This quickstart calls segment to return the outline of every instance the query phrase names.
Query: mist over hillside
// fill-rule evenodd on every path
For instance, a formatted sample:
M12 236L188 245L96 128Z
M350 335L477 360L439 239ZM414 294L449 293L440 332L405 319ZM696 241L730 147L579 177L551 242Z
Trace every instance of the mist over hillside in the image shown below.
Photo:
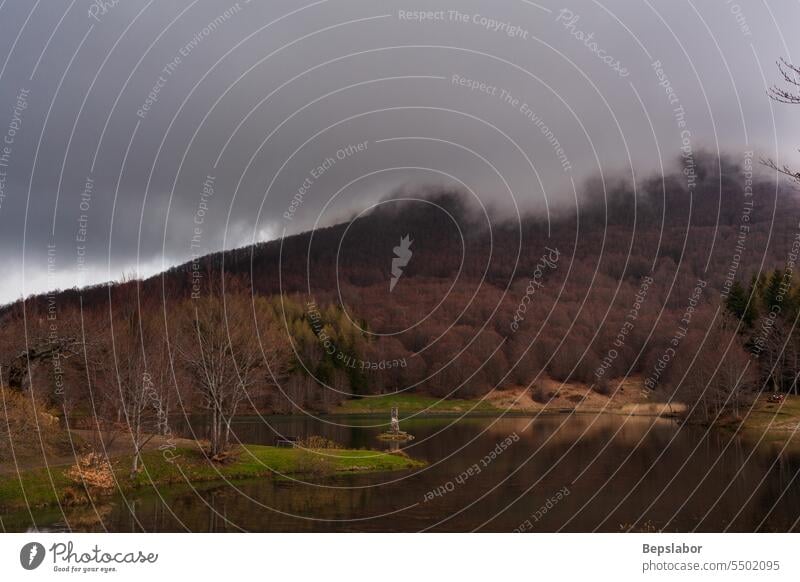
M210 296L246 302L257 296L269 299L275 322L274 334L292 355L285 383L290 390L278 390L258 402L267 409L287 410L296 405L322 409L350 395L409 390L444 396L480 396L497 387L528 385L544 377L605 386L609 379L637 374L649 377L653 388L668 386L672 372L685 373L685 366L670 365L654 373L679 328L681 347L672 356L697 353L722 316L732 288L750 289L754 307L761 292L750 282L785 269L795 245L799 204L793 188L756 177L751 155L742 163L699 154L691 171L651 177L635 185L623 179L588 181L577 208L558 207L550 216L528 215L517 221L493 217L465 194L454 190L423 190L419 197L386 198L376 207L344 223L276 241L202 257L146 280L59 292L7 306L2 313L5 368L22 378L19 354L26 351L22 326L27 325L28 346L47 345L52 337L73 337L73 350L79 353L87 320L98 334L123 313L156 318L150 333L167 343L179 326L173 320L184 306ZM52 320L59 322L55 334L48 326Z

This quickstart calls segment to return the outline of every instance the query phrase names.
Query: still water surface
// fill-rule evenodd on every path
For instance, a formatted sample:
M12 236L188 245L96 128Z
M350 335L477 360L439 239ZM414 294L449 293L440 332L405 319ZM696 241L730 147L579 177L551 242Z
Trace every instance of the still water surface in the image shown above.
M664 529L670 531L789 531L800 515L799 453L781 451L781 445L753 445L727 433L679 426L670 420L638 417L575 415L555 415L534 419L523 417L428 417L405 420L401 427L417 437L402 447L410 456L428 461L426 468L398 473L366 474L321 479L313 483L268 479L169 487L161 496L149 491L95 508L64 509L73 529L104 531L492 531L607 531ZM352 448L387 448L376 436L385 429L385 419L372 416L332 416L320 418L293 417L240 418L235 425L236 436L244 443L273 444L277 433L296 436L321 435ZM64 514L53 508L5 518L7 528L64 528Z

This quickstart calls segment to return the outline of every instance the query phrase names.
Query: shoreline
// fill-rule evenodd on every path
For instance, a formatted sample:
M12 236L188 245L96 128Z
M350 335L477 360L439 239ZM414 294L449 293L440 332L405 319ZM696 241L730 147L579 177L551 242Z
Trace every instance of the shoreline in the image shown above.
M132 454L109 457L114 486L103 489L84 486L65 474L73 465L55 465L24 469L19 472L0 474L0 510L10 513L28 508L44 508L52 505L73 506L85 505L120 494L128 494L182 484L258 478L277 479L289 479L293 477L313 479L340 475L398 471L421 467L427 463L402 454L362 449L315 449L283 448L260 445L236 445L230 462L222 463L211 462L199 448L181 447L171 450L171 461L162 451L152 450L142 452L141 471L132 479L129 474Z
M169 450L175 461L167 459L166 451L154 447L142 452L142 471L132 480L129 475L132 453L119 448L108 453L115 481L113 489L103 491L83 487L65 474L76 462L75 456L50 458L46 467L43 459L21 461L19 473L13 466L0 466L0 510L7 512L22 510L28 507L41 508L60 503L70 506L87 504L98 498L190 483L211 483L217 481L262 478L278 479L295 477L314 478L356 473L388 472L425 466L424 462L409 458L403 454L361 449L314 449L284 448L262 445L236 445L230 461L221 463L209 461L198 442L188 439L176 439L178 446ZM709 426L696 423L687 423L684 416L657 403L629 403L602 408L578 405L571 408L538 404L534 407L502 408L487 400L444 400L423 396L392 396L349 401L350 405L319 415L329 417L342 417L387 418L393 405L400 404L401 420L463 417L468 418L534 418L538 416L593 415L662 418L690 426ZM782 404L771 403L761 396L745 419L722 419L710 428L733 433L747 439L757 438L766 445L800 443L800 396L789 395ZM303 416L278 414L265 416L292 418ZM83 431L71 431L80 439ZM357 406L366 401L370 406Z
M504 415L513 416L528 416L570 414L614 414L621 415L674 417L686 410L685 404L677 402L665 403L644 400L623 392L610 397L593 392L586 386L575 384L559 384L552 382L544 389L545 402L533 400L530 391L522 387L494 391L479 399L443 399L421 394L392 394L380 396L371 396L349 400L338 407L323 414L333 416L390 414L392 408L397 407L402 418L411 414L425 416L439 415L490 416Z
M497 417L501 416L516 417L558 416L564 414L629 416L642 417L683 418L677 413L644 412L628 411L621 408L608 409L580 408L566 408L552 409L544 408L540 410L481 410L473 411L441 410L427 411L423 409L417 410L408 410L409 413L422 418L449 417ZM384 410L379 410L366 412L344 411L336 411L320 413L317 416L326 417L367 417L386 416L390 415L390 409ZM262 414L269 417L298 418L304 415ZM400 420L411 420L410 416L403 416L401 411ZM251 415L256 419L256 415Z

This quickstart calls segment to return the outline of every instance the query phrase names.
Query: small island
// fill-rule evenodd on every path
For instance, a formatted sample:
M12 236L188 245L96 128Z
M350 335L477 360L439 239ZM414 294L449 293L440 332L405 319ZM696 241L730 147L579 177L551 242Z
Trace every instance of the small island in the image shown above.
M212 460L202 446L183 438L176 448L165 448L158 438L149 450L140 452L140 471L132 476L129 471L132 461L131 453L108 457L90 453L80 456L75 463L61 463L21 469L18 473L6 465L0 473L0 510L7 512L58 504L65 506L83 505L112 494L126 494L190 483L204 483L258 478L277 479L315 480L344 474L397 471L425 466L424 462L412 459L403 453L358 449L328 448L282 447L258 445L234 445L222 460Z

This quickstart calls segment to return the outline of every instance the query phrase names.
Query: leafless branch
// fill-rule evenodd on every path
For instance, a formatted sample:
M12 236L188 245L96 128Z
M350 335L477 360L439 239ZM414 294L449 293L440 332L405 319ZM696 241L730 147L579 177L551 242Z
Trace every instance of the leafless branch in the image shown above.
M792 64L781 58L777 63L778 69L788 87L781 87L777 85L773 85L768 91L769 96L775 101L788 104L800 104L800 67Z
M779 166L772 158L761 158L760 163L766 167L790 178L800 186L800 172L794 171L786 164Z

